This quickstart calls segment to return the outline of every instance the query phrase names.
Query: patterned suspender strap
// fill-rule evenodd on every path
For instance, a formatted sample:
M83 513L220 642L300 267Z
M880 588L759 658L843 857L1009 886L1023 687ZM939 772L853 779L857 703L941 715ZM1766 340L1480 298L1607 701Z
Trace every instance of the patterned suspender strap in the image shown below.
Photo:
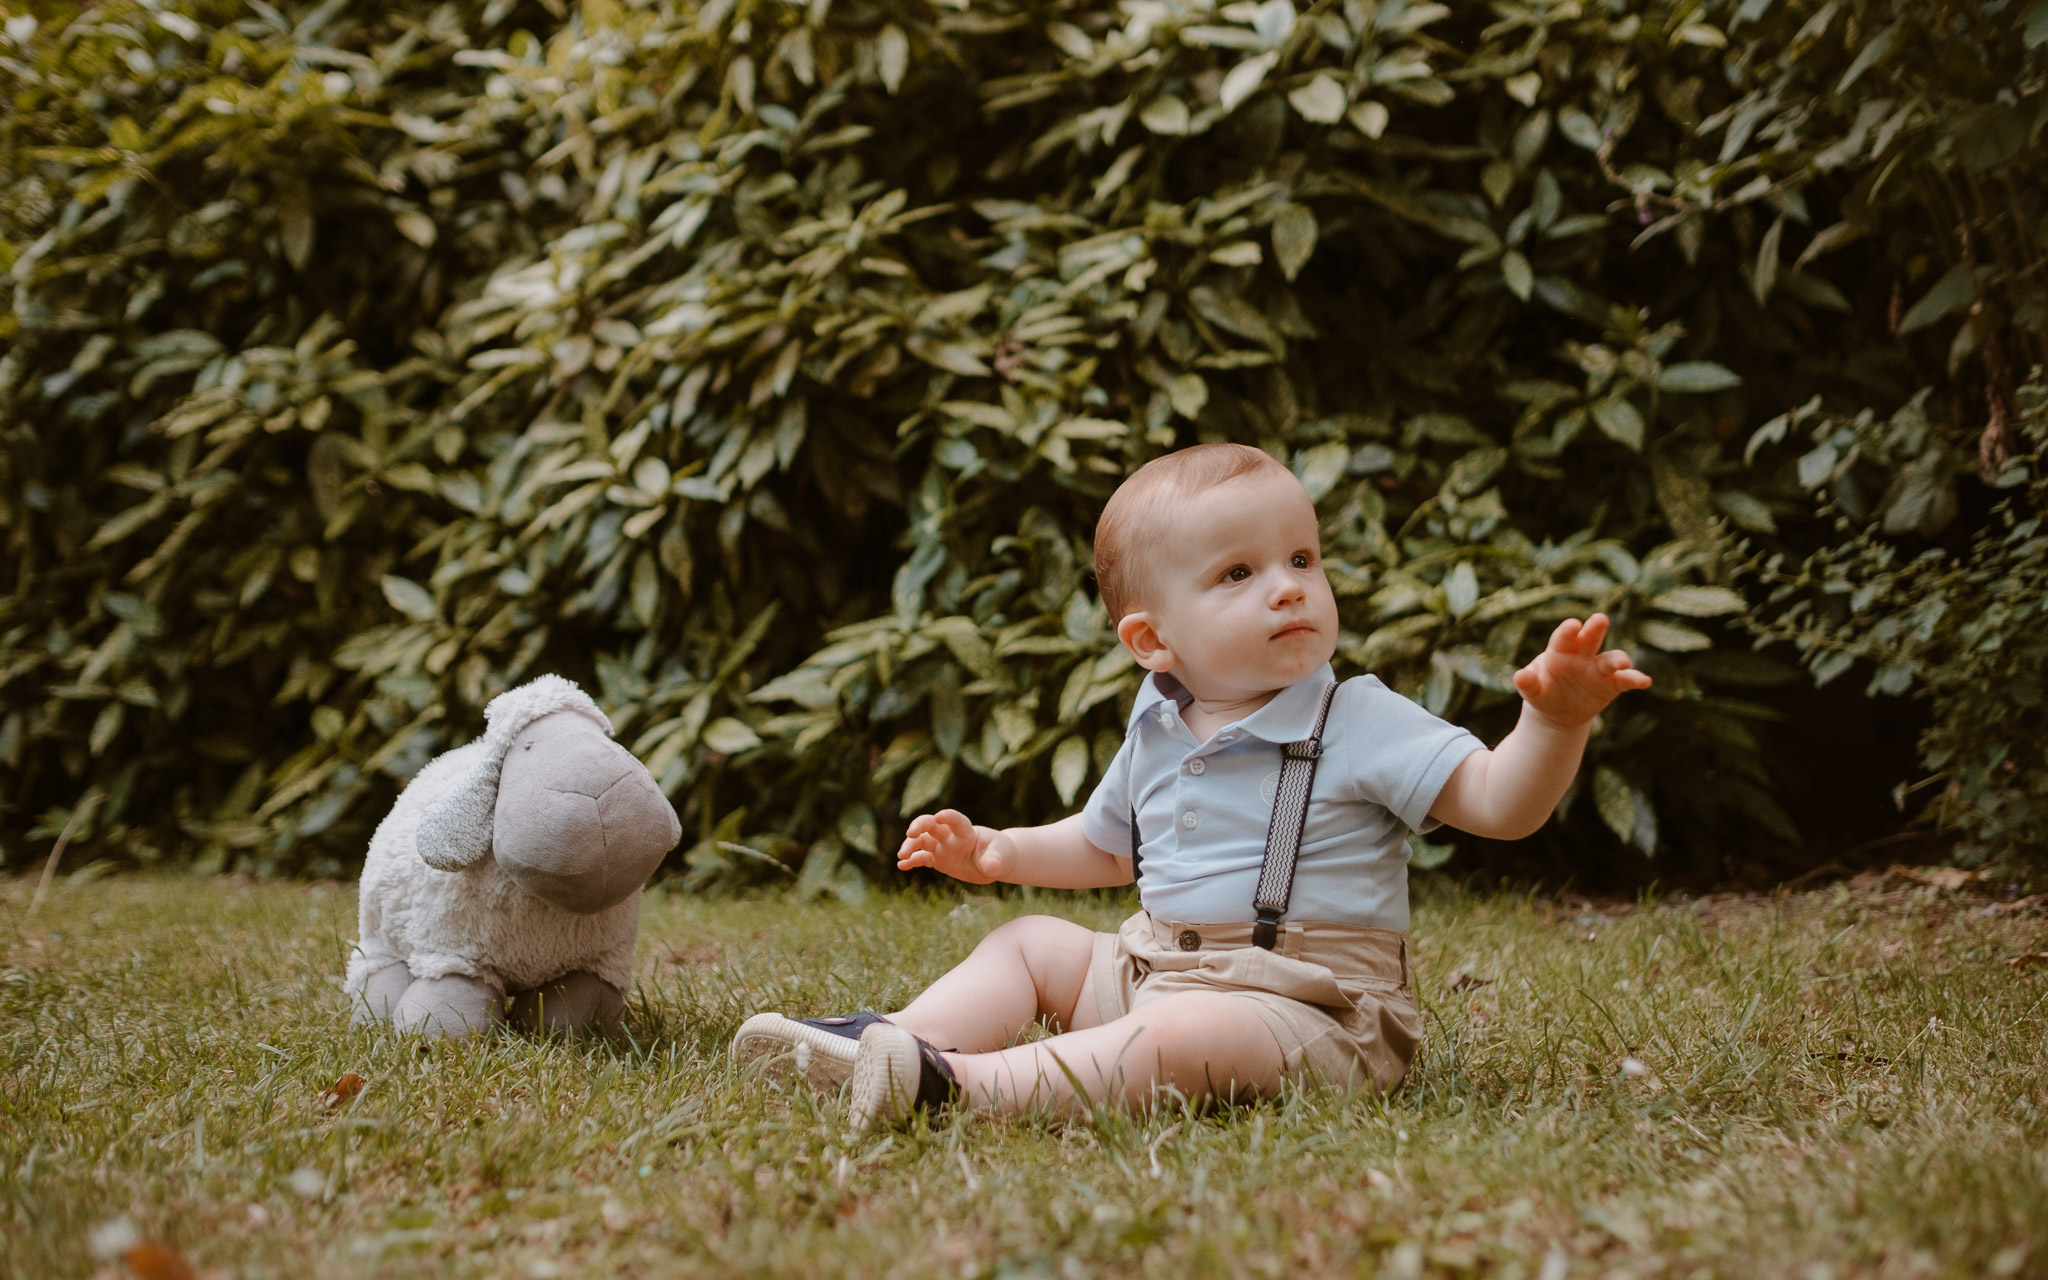
M1305 827L1309 799L1322 746L1322 735L1337 685L1334 681L1324 692L1312 733L1307 739L1282 745L1283 760L1254 901L1255 917L1252 941L1261 949L1272 950L1276 944L1278 923L1287 910Z
M1141 855L1140 850L1141 836L1134 804L1131 819L1131 857L1133 869L1133 885L1138 885L1141 866Z
M1136 796L1129 794L1129 772L1127 768L1127 798L1131 801L1130 822L1130 836L1133 877L1132 884L1138 887L1141 871L1141 835L1138 818ZM1136 734L1136 723L1127 730L1126 746Z

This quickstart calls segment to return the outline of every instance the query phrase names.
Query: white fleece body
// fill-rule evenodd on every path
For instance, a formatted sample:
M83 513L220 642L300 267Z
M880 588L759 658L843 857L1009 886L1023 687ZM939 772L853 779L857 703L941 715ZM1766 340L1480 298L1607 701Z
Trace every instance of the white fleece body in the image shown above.
M530 989L576 970L590 971L621 992L630 989L640 907L638 894L595 914L579 915L553 907L519 888L488 853L455 870L438 870L423 860L417 842L421 820L429 807L485 766L495 784L496 765L516 733L541 716L564 708L582 711L610 728L589 698L568 681L548 677L493 700L486 737L438 757L414 778L372 837L359 887L359 939L350 954L344 985L352 999L360 995L373 972L403 962L417 979L462 975L485 982L506 993Z

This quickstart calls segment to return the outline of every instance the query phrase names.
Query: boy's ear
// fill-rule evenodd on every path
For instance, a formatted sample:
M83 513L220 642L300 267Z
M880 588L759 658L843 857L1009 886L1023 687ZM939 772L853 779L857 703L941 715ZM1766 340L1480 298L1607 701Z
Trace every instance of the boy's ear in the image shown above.
M1157 631L1148 613L1142 610L1127 614L1117 623L1116 633L1119 640L1132 654L1139 665L1151 671L1162 672L1168 671L1174 663L1174 655Z

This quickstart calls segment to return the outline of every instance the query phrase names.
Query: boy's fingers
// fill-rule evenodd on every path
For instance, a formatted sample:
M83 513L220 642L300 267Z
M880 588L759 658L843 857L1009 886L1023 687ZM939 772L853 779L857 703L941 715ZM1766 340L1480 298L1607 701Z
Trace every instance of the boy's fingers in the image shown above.
M1623 669L1614 674L1615 682L1629 689L1640 690L1650 688L1654 683L1653 678L1646 673L1632 669Z
M1543 679L1533 665L1524 667L1514 673L1513 680L1518 692L1527 699L1538 696L1543 688Z
M1570 652L1582 626L1577 619L1566 619L1558 624L1548 642L1547 648L1551 651Z
M1588 654L1597 653L1599 645L1607 635L1610 625L1610 619L1603 613L1595 613L1586 620L1578 635L1578 647L1580 652Z

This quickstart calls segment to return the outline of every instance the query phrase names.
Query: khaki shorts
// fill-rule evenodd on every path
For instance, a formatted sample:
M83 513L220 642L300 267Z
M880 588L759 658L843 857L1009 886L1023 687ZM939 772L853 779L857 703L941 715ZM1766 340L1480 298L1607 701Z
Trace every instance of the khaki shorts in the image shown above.
M1235 995L1251 1002L1283 1050L1286 1078L1303 1082L1318 1081L1344 1089L1392 1090L1405 1076L1422 1030L1413 996L1406 934L1392 930L1315 922L1285 922L1272 952L1251 945L1251 924L1193 925L1159 920L1142 910L1124 921L1117 933L1095 933L1088 985L1102 1023L1112 1022L1155 999L1196 991Z

